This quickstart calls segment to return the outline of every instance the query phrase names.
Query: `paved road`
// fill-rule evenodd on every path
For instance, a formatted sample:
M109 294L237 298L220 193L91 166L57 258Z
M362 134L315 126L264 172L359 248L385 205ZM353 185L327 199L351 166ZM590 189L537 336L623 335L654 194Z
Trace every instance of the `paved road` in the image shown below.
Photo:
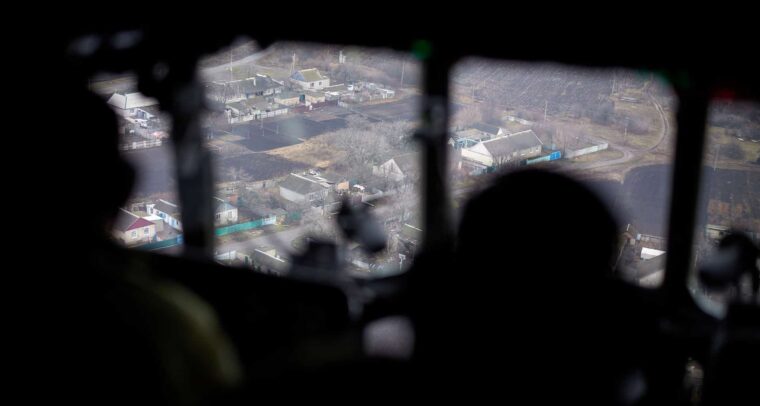
M249 240L237 242L231 242L219 245L215 248L218 253L228 252L233 250L247 252L253 251L254 248L258 248L266 246L274 248L280 253L290 253L293 249L291 242L307 232L307 226L303 225L301 226L296 226L277 232L263 235Z

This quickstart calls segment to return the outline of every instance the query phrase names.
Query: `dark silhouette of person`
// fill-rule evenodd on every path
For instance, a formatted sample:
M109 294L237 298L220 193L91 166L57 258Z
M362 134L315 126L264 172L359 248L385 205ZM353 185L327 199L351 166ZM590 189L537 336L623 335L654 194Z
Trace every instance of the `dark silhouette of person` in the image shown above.
M614 278L612 270L618 244L618 228L614 218L604 203L585 186L563 175L529 168L501 176L489 187L471 199L465 207L459 229L456 251L457 265L456 285L452 289L459 328L451 348L459 348L459 366L468 373L472 385L501 391L512 398L527 399L532 403L576 400L617 404L634 403L642 398L646 385L638 350L645 342L635 342L640 333L637 326L642 323L633 299L632 289Z
M61 233L48 251L53 262L42 262L52 270L39 284L45 288L43 296L47 303L36 322L43 340L39 349L44 360L33 373L53 396L86 404L164 404L191 405L209 403L240 382L240 367L234 349L219 326L215 313L207 303L185 287L154 272L149 262L116 245L111 237L111 227L120 207L128 197L134 178L134 170L119 156L116 116L101 99L77 85L75 80L64 81L58 92L65 95L66 108L57 109L39 129L46 136L44 146L49 157L46 174L51 184L47 191L54 219L60 219Z

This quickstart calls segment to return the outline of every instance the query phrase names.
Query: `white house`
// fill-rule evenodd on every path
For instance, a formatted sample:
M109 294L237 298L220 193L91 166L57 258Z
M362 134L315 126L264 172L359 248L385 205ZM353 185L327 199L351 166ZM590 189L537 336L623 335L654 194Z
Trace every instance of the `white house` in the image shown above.
M540 155L543 144L531 129L520 132L503 136L479 142L471 147L461 149L461 156L464 164L468 164L481 170L498 166L511 162L515 162Z
M290 81L295 85L300 87L305 90L319 90L330 86L330 79L322 75L315 67L310 69L305 69L294 72L290 77Z
M215 225L217 226L222 225L233 224L238 222L238 209L234 206L222 199L214 196L213 201L214 205Z
M180 216L180 212L179 208L176 204L160 199L154 204L146 205L147 209L149 215L155 215L161 217L165 223L174 228L181 231L182 229L181 221L179 220Z

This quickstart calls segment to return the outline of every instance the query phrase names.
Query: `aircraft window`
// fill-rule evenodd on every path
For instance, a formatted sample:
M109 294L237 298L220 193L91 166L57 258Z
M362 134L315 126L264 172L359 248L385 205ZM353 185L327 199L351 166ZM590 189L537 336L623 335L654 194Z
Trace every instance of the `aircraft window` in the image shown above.
M227 264L247 266L263 272L286 274L295 255L303 252L312 241L328 241L341 246L343 262L354 276L381 275L408 267L421 238L418 181L420 173L418 148L413 136L419 121L420 65L411 55L395 51L347 46L278 42L264 49L251 40L242 39L202 60L199 73L210 109L202 124L214 159L216 259ZM386 248L372 255L355 241L346 241L335 221L342 201L368 209L386 232Z
M760 104L723 98L714 100L710 105L706 130L706 145L703 160L699 205L697 211L694 262L694 268L699 269L715 254L717 243L731 231L739 231L744 233L756 243L760 243ZM728 291L699 289L694 272L690 281L691 293L698 293L713 310L720 312L726 303Z
M528 167L537 167L569 174L589 185L613 208L620 226L620 246L615 268L622 277L644 286L655 287L661 283L666 247L671 171L674 153L676 97L667 82L652 72L623 69L573 67L554 63L534 63L468 58L456 64L451 74L450 127L450 185L456 219L470 196L489 183L496 173ZM563 230L563 218L556 218L557 232L569 239L573 238L573 230ZM552 212L535 215L553 216ZM563 204L559 196L556 204Z
M171 129L171 117L161 111L158 101L142 94L137 89L137 79L132 73L121 74L95 75L89 82L89 89L104 98L117 117L120 155L134 168L135 177L130 196L120 209L115 220L112 235L117 242L127 247L158 252L165 254L180 255L182 247L182 225L178 200L174 154L169 136Z

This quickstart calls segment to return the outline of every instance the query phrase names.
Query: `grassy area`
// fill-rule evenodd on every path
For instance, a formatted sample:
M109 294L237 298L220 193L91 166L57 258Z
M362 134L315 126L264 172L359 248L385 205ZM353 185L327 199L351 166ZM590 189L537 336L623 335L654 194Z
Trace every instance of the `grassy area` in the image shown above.
M708 149L706 152L706 159L708 159L710 164L715 163L715 155L720 146L720 153L717 160L717 165L743 164L749 162L756 162L760 156L760 143L756 143L746 139L741 141L733 135L729 135L725 128L710 126L708 129ZM743 154L743 159L738 159L732 158L731 154L726 152L731 148L736 148L732 146L738 146Z
M267 152L267 154L283 158L292 161L303 163L311 167L320 168L327 168L345 157L345 152L330 147L325 143L323 135L319 135L301 143L289 146L278 148Z

